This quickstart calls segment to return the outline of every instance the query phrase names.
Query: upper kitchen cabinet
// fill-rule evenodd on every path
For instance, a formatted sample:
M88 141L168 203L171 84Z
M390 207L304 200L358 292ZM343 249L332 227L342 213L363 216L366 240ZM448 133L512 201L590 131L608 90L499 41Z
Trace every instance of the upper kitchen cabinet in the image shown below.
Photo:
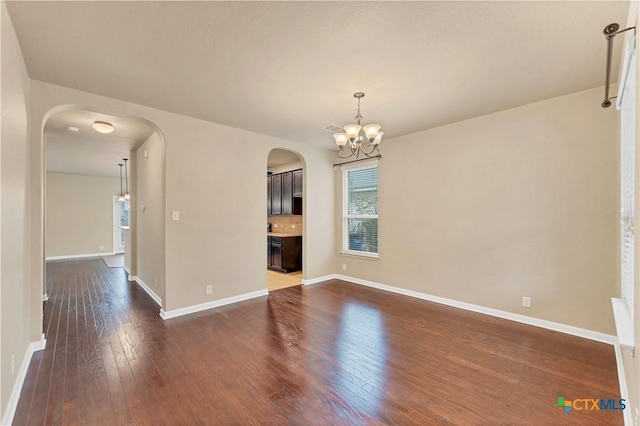
M282 174L275 174L271 176L271 214L277 215L282 214Z
M267 173L267 211L268 215L272 215L272 201L271 197L272 187L272 182L271 173Z
M301 170L296 170L292 172L293 176L293 197L302 197L303 193L303 171Z
M267 176L267 213L271 215L302 215L302 182L303 170L296 170Z
M293 179L292 172L285 172L281 174L282 176L282 215L289 215L293 214Z

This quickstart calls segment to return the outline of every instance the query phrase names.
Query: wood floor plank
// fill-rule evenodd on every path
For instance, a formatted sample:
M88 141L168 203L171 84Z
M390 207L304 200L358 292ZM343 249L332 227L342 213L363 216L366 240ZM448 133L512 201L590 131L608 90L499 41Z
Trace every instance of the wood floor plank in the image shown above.
M569 400L580 398L620 398L614 352L611 346L546 330L334 280L309 287L296 286L270 292L267 296L163 322L158 314L160 308L136 283L130 283L121 268L108 268L98 259L47 262L47 289L49 300L45 305L43 323L47 339L46 350L36 354L31 361L13 424L133 424L137 425L212 424L590 424L622 425L622 412L609 410L573 411L566 414L554 405L560 395Z

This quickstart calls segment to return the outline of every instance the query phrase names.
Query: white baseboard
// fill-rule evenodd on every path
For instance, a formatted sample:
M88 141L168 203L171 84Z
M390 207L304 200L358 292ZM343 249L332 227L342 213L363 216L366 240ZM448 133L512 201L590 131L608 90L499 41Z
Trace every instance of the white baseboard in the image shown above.
M130 272L129 268L125 265L123 265L123 267L124 271L128 274L130 274Z
M15 414L21 392L28 369L30 363L33 355L36 352L44 349L46 345L46 340L43 333L41 340L29 343L26 352L23 357L22 362L18 371L14 384L2 421L2 425L11 425Z
M626 379L622 357L622 349L620 344L616 343L614 346L619 383L621 399L624 399L627 403L628 409L623 410L623 417L625 426L633 426L633 416L631 411L631 407Z
M134 281L154 300L161 308L162 304L162 300L140 277L134 276L129 276L129 281Z
M268 295L268 291L264 289L256 291L213 301L178 309L167 311L161 309L160 316L165 320L206 310L254 298Z
M521 323L551 330L592 340L613 345L617 344L617 337L612 335L593 331L563 324L490 308L450 299L378 283L338 274L335 278L353 283L408 296L433 302L466 310L501 318Z
M328 275L320 277L309 279L304 279L302 280L302 284L307 285L311 285L326 281L339 277L335 274L330 274L332 275Z
M116 253L110 252L102 252L102 253L80 254L73 255L55 256L50 256L45 258L45 260L49 261L50 260L58 260L75 259L95 257L99 257L104 256L113 255Z

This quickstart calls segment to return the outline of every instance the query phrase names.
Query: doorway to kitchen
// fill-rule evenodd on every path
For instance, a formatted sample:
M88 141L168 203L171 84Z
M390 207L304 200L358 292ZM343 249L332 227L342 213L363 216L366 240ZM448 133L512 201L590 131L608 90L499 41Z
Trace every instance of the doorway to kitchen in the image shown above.
M283 149L273 149L269 154L267 162L267 290L272 291L302 284L304 213L303 209L304 185L304 163L302 159L297 153Z

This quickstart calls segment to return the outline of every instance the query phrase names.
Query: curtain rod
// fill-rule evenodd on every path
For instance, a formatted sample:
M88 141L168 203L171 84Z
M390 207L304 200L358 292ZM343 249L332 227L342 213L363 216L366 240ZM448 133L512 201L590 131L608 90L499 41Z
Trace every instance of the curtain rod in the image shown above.
M342 167L340 166L344 165L357 162L365 161L373 159L381 159L381 155L379 153L377 156L366 158L358 159L345 162L341 163L334 163L333 165L334 169L337 167Z
M611 104L611 100L616 98L618 96L609 97L611 67L613 43L613 38L617 35L633 29L635 34L635 27L629 27L623 30L619 30L620 26L616 23L611 23L604 28L603 32L606 37L607 43L607 58L606 69L605 90L605 94L604 101L600 104L604 108L608 108Z

